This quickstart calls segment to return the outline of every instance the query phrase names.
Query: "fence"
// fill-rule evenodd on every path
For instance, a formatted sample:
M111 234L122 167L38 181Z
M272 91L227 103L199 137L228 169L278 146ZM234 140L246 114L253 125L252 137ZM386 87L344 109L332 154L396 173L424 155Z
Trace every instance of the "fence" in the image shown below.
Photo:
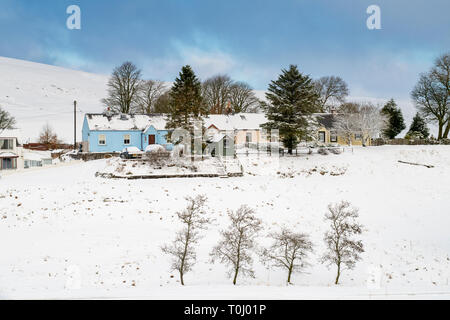
M436 139L406 139L402 138L392 139L387 139L377 138L379 139L374 139L373 138L371 146L394 145L450 145L450 139L434 140Z
M279 153L279 156L299 156L311 154L315 152L315 150L327 150L333 153L339 153L348 151L353 152L353 147L335 146L309 146L305 145L292 149L292 154L288 154L288 149L283 147L280 145L277 146L268 144L247 144L243 145L237 146L236 150L236 154L239 155L249 156L252 155L267 155L271 156Z

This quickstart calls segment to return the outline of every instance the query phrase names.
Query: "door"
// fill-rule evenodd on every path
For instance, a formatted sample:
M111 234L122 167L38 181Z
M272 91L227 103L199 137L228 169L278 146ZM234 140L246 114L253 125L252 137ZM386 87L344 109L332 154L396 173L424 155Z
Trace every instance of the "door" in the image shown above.
M149 135L149 145L152 145L156 143L156 139L155 135Z

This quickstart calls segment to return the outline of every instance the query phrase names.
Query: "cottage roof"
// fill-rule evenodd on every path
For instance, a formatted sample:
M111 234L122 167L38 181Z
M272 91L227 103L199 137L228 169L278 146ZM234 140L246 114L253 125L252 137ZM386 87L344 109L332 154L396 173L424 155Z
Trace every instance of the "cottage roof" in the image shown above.
M165 116L161 114L149 115L144 114L126 115L116 114L109 116L105 114L86 114L87 122L90 130L97 131L145 131L151 126L158 130L165 130L166 122Z
M333 128L334 122L335 124L336 119L334 114L327 114L323 113L325 114L315 114L315 116L320 125L321 125L326 128L329 129Z
M240 114L228 115L210 115L204 119L205 123L205 127L208 128L213 125L220 130L226 130L230 131L237 130L254 130L261 129L260 126L268 121L264 114L252 113L238 113Z

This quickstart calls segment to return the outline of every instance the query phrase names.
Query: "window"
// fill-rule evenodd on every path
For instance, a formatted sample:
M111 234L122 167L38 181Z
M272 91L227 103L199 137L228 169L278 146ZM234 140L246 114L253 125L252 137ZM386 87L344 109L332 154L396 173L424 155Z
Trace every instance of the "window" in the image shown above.
M330 137L330 142L337 142L337 133L335 132L331 132Z
M98 144L101 145L106 145L106 135L102 134L101 133L98 137Z
M124 145L129 145L130 143L130 141L131 139L129 134L125 134L127 135L124 135Z
M325 143L325 131L319 131L319 141Z
M0 149L3 150L12 150L13 148L13 139L0 139Z
M362 135L358 133L359 134L355 134L355 140L362 140Z

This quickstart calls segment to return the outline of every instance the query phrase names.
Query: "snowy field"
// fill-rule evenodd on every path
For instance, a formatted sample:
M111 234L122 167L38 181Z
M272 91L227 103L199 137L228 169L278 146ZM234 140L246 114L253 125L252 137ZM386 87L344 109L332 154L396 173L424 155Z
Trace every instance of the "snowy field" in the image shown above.
M0 179L0 298L125 298L178 299L293 299L326 298L351 299L450 298L450 146L384 146L349 150L340 155L314 155L291 158L241 157L245 170L245 177L224 179L212 178L147 180L114 180L94 177L95 172L103 169L107 163L103 160L6 175ZM285 225L311 235L315 251L309 261L312 265L302 273L293 275L294 286L285 286L286 272L278 269L266 269L256 256L254 262L256 278L238 278L238 287L232 285L223 265L209 263L209 253L218 240L218 231L228 226L226 210L238 208L242 203L253 207L265 224L258 241L261 246L268 246L267 234ZM360 220L367 229L362 237L366 251L354 271L344 271L339 287L334 285L335 269L329 270L317 261L324 251L323 234L328 227L323 220L328 203L347 200L360 209ZM210 216L216 219L201 241L198 252L198 264L185 277L186 287L180 287L177 273L169 271L169 258L161 253L160 246L171 241L180 227L174 212L185 207L185 195L207 194ZM417 162L434 165L430 168L400 164L398 160ZM376 279L375 285L367 286L370 278Z

